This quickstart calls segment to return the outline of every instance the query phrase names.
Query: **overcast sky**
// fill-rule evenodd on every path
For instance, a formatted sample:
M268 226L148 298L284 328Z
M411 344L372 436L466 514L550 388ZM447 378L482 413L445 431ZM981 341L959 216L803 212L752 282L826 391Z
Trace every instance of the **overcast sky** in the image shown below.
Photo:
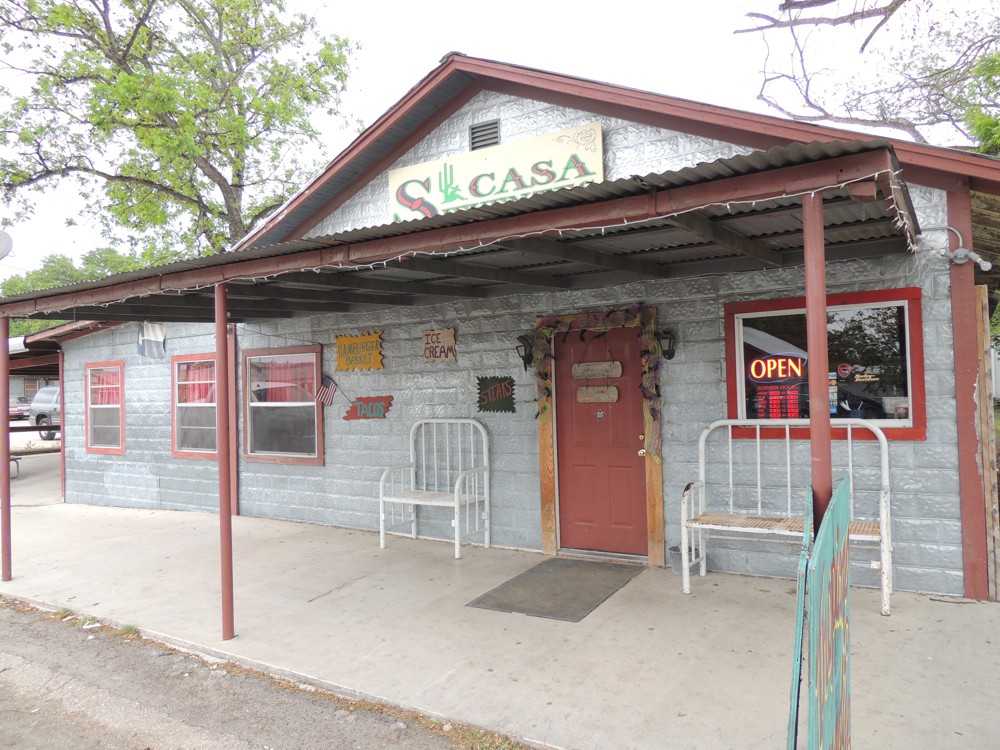
M746 10L777 4L766 0L715 0L711 2L617 2L610 4L511 0L490 4L420 4L398 0L341 3L328 0L312 10L325 30L345 36L360 45L341 110L353 120L370 125L451 51L743 110L768 111L756 101L766 47L757 34L734 34L735 29L747 27ZM103 244L95 226L78 213L80 204L73 190L55 191L37 204L35 219L8 229L15 243L12 253L0 262L0 278L30 270L47 254L62 253L76 259L89 250ZM356 131L324 129L325 159L330 160L356 136ZM66 230L65 221L75 216L80 225Z

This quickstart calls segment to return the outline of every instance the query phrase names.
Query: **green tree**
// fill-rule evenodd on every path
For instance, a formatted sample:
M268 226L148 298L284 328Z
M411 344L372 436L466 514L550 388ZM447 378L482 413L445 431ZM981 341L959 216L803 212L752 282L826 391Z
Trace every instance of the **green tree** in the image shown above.
M982 111L996 115L996 75L987 75L989 61L1000 54L1000 18L994 0L957 0L947 3L931 0L770 0L757 5L774 7L773 11L747 13L754 25L740 33L760 33L769 48L758 98L794 120L893 130L918 142L957 145L986 142L981 133L989 126L971 115Z
M974 91L982 92L980 100L970 106L966 117L971 133L979 145L980 151L995 156L1000 156L1000 52L981 57L973 68L971 86Z
M79 266L75 265L72 259L62 254L50 254L43 259L40 267L22 275L9 277L0 284L0 294L7 296L40 289L48 289L101 279L110 275L134 270L149 265L148 259L136 252L124 254L109 248L98 248L83 254ZM63 321L45 320L13 319L10 325L10 336L23 336L58 324Z
M144 262L224 251L287 200L318 164L305 156L318 136L309 116L319 110L335 116L347 78L351 43L335 35L318 37L315 19L286 12L283 0L4 0L0 6L0 32L9 85L0 89L0 196L16 210L7 223L31 212L34 199L60 180L74 180L110 239Z

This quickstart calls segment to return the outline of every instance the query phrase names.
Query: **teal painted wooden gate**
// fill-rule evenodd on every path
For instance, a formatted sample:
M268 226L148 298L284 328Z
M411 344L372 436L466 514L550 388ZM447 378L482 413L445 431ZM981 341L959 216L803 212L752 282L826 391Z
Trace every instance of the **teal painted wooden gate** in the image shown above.
M850 479L845 479L835 490L814 541L810 546L811 523L806 522L798 575L798 601L788 735L788 749L797 748L804 622L808 612L809 641L807 737L809 750L845 749L850 747L850 722L849 557L847 540L850 517ZM811 495L806 505L806 518L811 518Z

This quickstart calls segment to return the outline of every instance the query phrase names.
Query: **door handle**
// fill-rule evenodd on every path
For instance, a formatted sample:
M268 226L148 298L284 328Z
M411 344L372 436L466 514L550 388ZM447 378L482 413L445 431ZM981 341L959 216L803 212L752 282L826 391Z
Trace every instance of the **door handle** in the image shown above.
M639 449L637 455L641 457L647 456L646 455L646 450L647 449L643 448Z

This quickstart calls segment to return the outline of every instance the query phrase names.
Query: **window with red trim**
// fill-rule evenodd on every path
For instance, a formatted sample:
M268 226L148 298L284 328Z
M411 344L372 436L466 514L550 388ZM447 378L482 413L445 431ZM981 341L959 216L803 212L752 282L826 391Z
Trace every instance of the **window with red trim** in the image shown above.
M251 458L291 462L322 463L322 409L315 397L320 370L321 349L317 346L270 350L253 350L244 353L243 360L245 407L244 453Z
M828 382L828 405L833 426L846 417L872 420L895 438L925 439L926 423L923 382L923 360L920 288L908 288L873 292L828 296L827 330L829 365ZM809 398L805 309L805 299L799 298L728 304L725 308L729 418L775 420L809 418Z
M214 458L217 452L216 437L216 399L215 359L213 354L176 356L172 358L173 370L173 454L178 457Z
M85 369L86 448L88 452L120 454L125 453L124 434L124 363L120 361L88 364Z

